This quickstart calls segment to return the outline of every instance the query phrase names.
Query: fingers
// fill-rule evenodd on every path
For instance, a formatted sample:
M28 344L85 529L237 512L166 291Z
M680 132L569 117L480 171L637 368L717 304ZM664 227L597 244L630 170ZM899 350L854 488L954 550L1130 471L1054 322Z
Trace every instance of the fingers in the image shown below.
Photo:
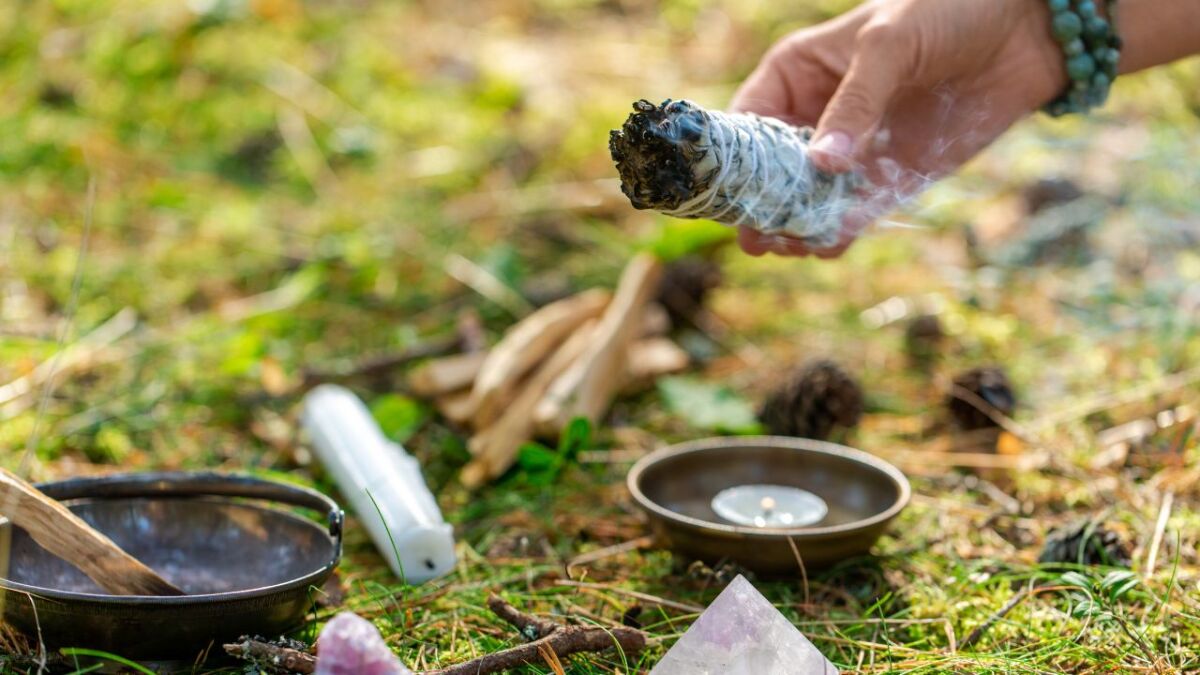
M773 51L768 54L754 71L739 87L732 100L730 107L733 112L749 112L765 116L784 118L789 116L791 98L784 72L780 63L780 57Z
M870 221L866 221L855 227L844 226L835 245L829 248L811 248L798 239L780 235L766 235L745 226L740 226L738 232L738 245L746 253L757 258L768 253L790 257L805 257L811 255L823 259L831 259L839 257L852 245L861 229Z
M858 33L856 53L845 76L820 118L811 149L814 164L823 171L841 173L853 169L853 154L865 146L870 134L879 126L902 80L907 38L888 23L866 24Z
M747 112L780 119L796 126L809 126L814 125L837 82L812 61L807 51L807 38L800 33L784 40L771 49L756 69L743 83L735 94L730 107L733 112Z

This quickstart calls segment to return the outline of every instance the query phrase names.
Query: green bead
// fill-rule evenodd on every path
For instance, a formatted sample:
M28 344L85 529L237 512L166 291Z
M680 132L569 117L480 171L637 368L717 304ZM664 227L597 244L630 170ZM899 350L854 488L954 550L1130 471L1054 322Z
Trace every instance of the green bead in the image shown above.
M1087 97L1087 105L1091 107L1098 107L1103 106L1107 99L1109 90L1106 88L1102 89L1093 89L1088 92Z
M1109 23L1104 19L1099 17L1093 16L1086 21L1086 32L1089 36L1096 37L1107 37L1109 30Z
M1117 49L1110 48L1105 51L1104 62L1114 67L1119 63L1120 53Z
M1060 117L1065 115L1070 112L1068 103L1062 100L1055 100L1045 106L1045 111L1053 117Z
M1074 56L1083 53L1085 49L1085 45L1081 39L1077 38L1067 43L1063 46L1064 51L1067 56Z
M1085 53L1069 58L1066 63L1067 74L1071 80L1087 80L1096 71L1096 65L1094 60L1090 54Z
M1085 20L1098 15L1096 6L1092 0L1084 0L1077 5L1076 10L1081 17Z
M1092 76L1091 85L1093 89L1102 90L1107 91L1110 87L1112 82L1108 75L1102 72L1098 72Z
M1070 0L1049 0L1048 4L1051 12L1056 14L1060 12L1063 12L1069 9Z
M1056 39L1061 43L1065 43L1080 36L1083 29L1083 23L1081 18L1076 14L1069 12L1061 12L1054 15L1052 23L1052 32Z

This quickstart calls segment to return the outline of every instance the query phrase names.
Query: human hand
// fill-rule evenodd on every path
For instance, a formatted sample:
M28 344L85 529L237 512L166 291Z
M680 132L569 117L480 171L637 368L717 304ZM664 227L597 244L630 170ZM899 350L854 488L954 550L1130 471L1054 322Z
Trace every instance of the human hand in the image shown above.
M870 222L938 178L955 170L1016 122L1061 92L1067 81L1061 50L1050 35L1050 13L1042 0L870 0L839 18L789 35L774 46L735 95L732 108L817 128L809 151L816 167L834 174L859 169L872 184L860 204L845 217L839 242L834 248L813 250L796 239L741 228L738 241L748 254L816 255L827 259L841 254Z

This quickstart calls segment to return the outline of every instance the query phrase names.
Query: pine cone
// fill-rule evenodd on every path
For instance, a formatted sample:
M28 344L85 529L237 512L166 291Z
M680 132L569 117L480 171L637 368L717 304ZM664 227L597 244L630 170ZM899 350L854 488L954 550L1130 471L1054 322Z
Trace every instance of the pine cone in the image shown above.
M945 338L945 334L937 315L921 315L912 320L908 325L905 332L905 350L912 364L920 368L927 368L937 359L942 344Z
M1011 416L1016 406L1017 399L1006 373L999 367L982 367L972 369L959 374L953 380L954 388L947 397L946 405L952 417L961 428L967 431L999 426L990 416L976 406L974 401L966 400L955 393L958 388L965 389L1006 416Z
M816 360L808 363L768 396L759 414L759 419L771 434L818 439L828 439L835 427L851 428L857 424L863 411L863 393L858 383L837 364L829 360Z
M1116 532L1090 520L1084 521L1052 531L1048 536L1038 560L1039 563L1060 563L1130 567L1132 559L1131 554L1131 546Z
M704 307L709 291L720 286L724 278L719 265L709 259L698 256L687 256L671 262L666 266L658 291L658 300L667 310L674 325L678 326L693 319L699 310Z

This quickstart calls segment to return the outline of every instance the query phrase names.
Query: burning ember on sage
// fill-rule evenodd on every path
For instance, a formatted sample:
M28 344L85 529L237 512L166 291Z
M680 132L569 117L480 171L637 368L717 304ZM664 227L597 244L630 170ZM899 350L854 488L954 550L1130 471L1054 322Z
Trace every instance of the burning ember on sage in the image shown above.
M811 164L807 150L813 129L794 127L775 119L748 114L732 114L707 110L687 100L668 100L657 106L644 99L633 104L634 111L620 128L610 133L610 151L622 180L622 191L637 209L653 209L676 217L709 219L732 225L747 225L763 233L796 237L815 249L836 246L842 217L855 202L855 192L864 182L857 174L834 175L819 171Z

